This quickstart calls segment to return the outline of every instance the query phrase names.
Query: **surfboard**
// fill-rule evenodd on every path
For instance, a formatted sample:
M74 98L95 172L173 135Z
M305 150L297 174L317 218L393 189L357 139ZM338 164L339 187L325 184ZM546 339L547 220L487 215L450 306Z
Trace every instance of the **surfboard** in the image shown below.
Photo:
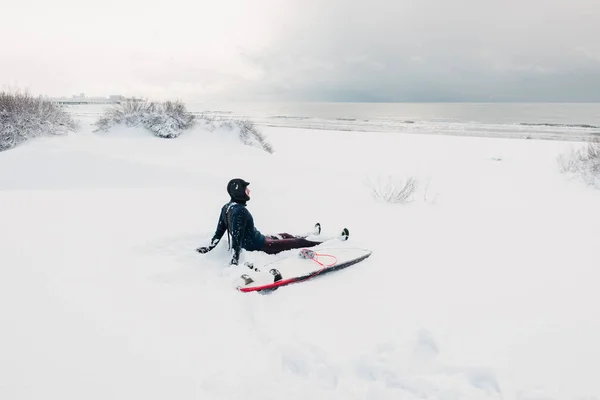
M369 250L358 248L320 248L318 249L299 249L293 252L293 256L257 268L250 264L245 264L249 271L242 274L235 284L236 289L242 292L250 292L273 291L280 287L309 280L331 272L340 270L356 264L366 259L373 253Z

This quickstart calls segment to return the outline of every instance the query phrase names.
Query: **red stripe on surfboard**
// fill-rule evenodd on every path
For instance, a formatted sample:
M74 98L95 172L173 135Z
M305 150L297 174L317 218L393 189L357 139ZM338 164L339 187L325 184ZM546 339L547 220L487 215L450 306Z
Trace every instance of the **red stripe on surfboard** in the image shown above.
M291 279L281 280L270 284L259 286L249 287L242 287L238 289L243 292L248 292L262 290L268 289L295 282L303 278L289 278Z
M243 292L249 292L261 290L269 289L288 284L296 282L301 281L307 280L314 277L318 275L324 271L330 269L334 269L335 265L330 266L332 267L327 268L323 267L323 268L307 276L296 277L278 281L270 284L259 286L240 288L239 290Z

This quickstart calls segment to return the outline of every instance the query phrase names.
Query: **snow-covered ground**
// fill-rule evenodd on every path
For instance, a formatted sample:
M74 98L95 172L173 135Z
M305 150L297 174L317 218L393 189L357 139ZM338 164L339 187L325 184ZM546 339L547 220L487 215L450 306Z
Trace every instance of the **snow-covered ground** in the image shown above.
M242 144L221 132L192 131L169 141L132 128L94 135L84 122L84 131L65 137L35 139L0 155L0 399L245 399L454 399L555 400L600 398L600 307L598 245L600 238L600 192L559 174L556 156L582 144L572 142L270 128L262 129L275 149L274 155ZM347 226L352 234L348 244L373 250L373 256L358 265L304 283L288 286L268 295L239 293L231 286L243 267L230 268L226 239L212 252L202 256L193 250L208 243L216 226L220 207L228 200L225 187L233 176L251 181L252 198L248 206L260 231L302 233L321 221L325 234L335 234ZM421 184L411 203L403 205L376 201L367 183L391 177L403 179L414 175ZM242 260L259 264L286 256L244 253Z

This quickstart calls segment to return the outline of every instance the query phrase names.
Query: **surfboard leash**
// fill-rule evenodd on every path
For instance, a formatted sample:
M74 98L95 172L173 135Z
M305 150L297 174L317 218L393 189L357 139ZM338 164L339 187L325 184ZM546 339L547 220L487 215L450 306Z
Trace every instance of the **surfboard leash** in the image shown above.
M337 263L338 259L334 255L318 253L314 251L306 248L300 250L299 255L302 258L311 260L316 263L322 266L321 269L305 279L306 280L311 278L319 274L327 267L333 266ZM333 263L329 264L325 264L318 260L319 256L325 257L329 257L334 259Z

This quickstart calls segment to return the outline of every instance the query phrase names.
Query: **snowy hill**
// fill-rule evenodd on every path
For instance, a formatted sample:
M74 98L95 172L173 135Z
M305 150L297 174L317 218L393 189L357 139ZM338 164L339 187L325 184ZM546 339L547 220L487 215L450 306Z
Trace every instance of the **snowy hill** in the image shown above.
M196 129L169 141L136 129L121 128L97 134L84 118L83 131L64 137L39 138L0 154L0 316L0 398L17 400L46 398L75 399L498 399L509 400L588 399L600 397L599 371L600 297L597 290L600 192L559 174L556 156L582 144L565 142L270 128L262 129L276 151L272 154L240 143L236 136ZM248 206L260 231L302 233L319 221L328 235L350 228L350 245L372 249L374 255L358 265L305 283L288 286L268 296L235 292L231 283L244 267L230 268L226 239L212 252L202 256L193 250L208 243L216 227L221 205L228 200L225 185L234 176L251 181L252 198ZM368 182L386 182L388 176L404 179L413 176L421 183L409 204L391 204L375 199ZM259 264L286 256L243 252L243 260Z

